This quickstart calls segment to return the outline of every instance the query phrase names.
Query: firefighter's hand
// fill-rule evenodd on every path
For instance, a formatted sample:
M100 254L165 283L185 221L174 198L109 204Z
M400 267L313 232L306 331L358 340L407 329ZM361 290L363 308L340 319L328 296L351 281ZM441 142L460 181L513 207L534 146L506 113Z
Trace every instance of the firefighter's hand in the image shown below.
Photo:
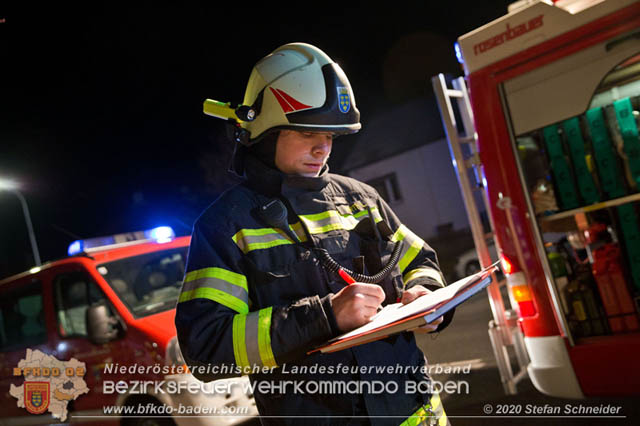
M401 301L403 304L407 304L411 302L417 298L423 295L430 293L431 291L419 285L416 285L403 293ZM408 330L423 334L432 332L436 330L439 325L443 322L443 317L441 316L430 323L423 326Z
M346 332L368 323L371 317L376 314L378 308L385 299L385 294L381 287L373 284L359 283L354 283L347 286L331 297L331 302L338 327L342 332Z

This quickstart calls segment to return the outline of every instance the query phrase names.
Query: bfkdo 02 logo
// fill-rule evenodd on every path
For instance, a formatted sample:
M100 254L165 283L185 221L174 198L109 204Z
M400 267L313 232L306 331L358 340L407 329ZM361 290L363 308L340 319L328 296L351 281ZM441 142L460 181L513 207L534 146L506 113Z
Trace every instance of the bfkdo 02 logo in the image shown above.
M43 414L47 409L50 402L50 382L32 382L24 381L24 403L27 411L32 414Z
M17 406L25 409L32 414L43 414L49 411L52 416L64 423L68 413L68 403L81 395L89 392L89 388L83 378L86 372L86 364L72 357L69 361L62 361L41 351L28 348L24 357L13 370L13 377L25 377L21 385L10 383L9 394L17 399Z

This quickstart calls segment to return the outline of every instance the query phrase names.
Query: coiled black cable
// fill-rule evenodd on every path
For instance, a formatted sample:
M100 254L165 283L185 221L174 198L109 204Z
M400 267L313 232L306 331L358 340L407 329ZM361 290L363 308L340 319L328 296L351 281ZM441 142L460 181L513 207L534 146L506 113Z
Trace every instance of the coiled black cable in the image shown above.
M368 283L372 284L377 283L385 279L397 264L399 260L402 246L402 241L397 241L395 245L387 265L380 270L377 274L371 276L357 273L341 265L332 258L326 249L317 247L313 249L320 259L326 269L336 274L341 269L351 276L357 282Z

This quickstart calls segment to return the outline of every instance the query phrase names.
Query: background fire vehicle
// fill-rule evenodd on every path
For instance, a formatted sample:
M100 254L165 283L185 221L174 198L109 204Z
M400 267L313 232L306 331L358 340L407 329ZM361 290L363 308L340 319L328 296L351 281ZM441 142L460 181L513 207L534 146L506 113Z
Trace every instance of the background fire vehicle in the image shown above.
M629 0L567 0L563 1L523 1L510 5L508 14L459 38L456 51L464 66L465 76L453 80L451 89L443 74L432 78L481 265L486 266L491 262L486 240L493 239L499 249L507 279L488 288L493 317L489 333L506 393L515 393L518 381L528 375L538 390L551 396L570 397L628 395L639 393L640 371L636 366L640 345L638 306L640 290L640 141L638 135L638 118L640 107L640 2ZM490 217L491 230L482 229L477 198L483 199ZM511 308L506 310L502 298L505 281Z
M181 289L190 237L176 237L171 227L160 227L152 230L77 241L69 245L69 258L51 262L18 275L0 280L0 402L2 409L0 424L38 424L59 422L50 415L31 415L23 408L18 408L16 399L9 394L10 384L21 385L25 378L13 375L13 370L25 356L26 349L39 350L62 361L74 358L87 365L84 379L90 391L69 402L70 417L67 421L104 424L118 422L129 425L209 424L232 425L255 420L257 409L251 393L244 392L248 377L224 379L235 384L216 389L231 389L231 393L181 391L158 393L153 385L123 394L115 392L103 393L103 381L134 383L134 381L199 383L191 374L169 369L169 374L148 372L105 373L105 364L127 368L134 366L183 366L184 362L177 343L174 321L176 305ZM104 417L103 406L169 406L177 408L181 405L185 407L217 407L219 416L168 417L115 417L113 422Z

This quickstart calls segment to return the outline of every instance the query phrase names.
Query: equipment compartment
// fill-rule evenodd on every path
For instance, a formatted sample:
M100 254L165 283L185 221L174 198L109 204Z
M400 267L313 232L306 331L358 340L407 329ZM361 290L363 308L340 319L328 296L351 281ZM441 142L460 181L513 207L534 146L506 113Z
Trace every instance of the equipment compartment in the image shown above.
M585 112L517 136L515 141L518 159L557 291L572 335L577 338L640 331L638 315L640 295L640 141L639 133L640 112L640 55L635 55L617 66L602 80Z

